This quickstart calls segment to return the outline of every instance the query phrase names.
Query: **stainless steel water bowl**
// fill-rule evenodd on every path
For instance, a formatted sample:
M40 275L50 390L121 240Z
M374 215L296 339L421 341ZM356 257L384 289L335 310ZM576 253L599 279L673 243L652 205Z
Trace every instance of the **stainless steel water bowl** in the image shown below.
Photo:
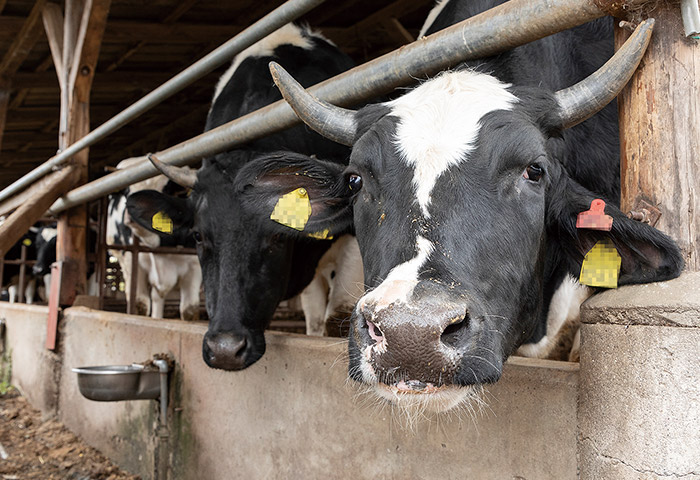
M92 366L71 369L77 373L79 390L83 396L91 400L100 401L113 401L147 399L157 399L160 395L160 380L158 371L145 371L143 365L137 364L130 365Z

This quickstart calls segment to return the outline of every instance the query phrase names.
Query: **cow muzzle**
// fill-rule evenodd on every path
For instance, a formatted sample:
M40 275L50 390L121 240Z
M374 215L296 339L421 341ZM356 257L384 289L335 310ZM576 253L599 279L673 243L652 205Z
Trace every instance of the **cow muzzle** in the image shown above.
M465 305L427 303L413 305L402 303L393 303L381 308L369 304L358 308L355 323L355 339L362 352L362 359L367 362L369 377L363 380L373 380L390 385L407 392L428 393L439 386L451 383L458 367L461 355L459 346L462 338L466 339L471 326L470 317Z
M203 342L203 359L208 366L214 368L232 371L241 370L248 367L260 358L263 352L257 351L254 342L245 335L237 335L230 333L214 333L207 332L204 337Z

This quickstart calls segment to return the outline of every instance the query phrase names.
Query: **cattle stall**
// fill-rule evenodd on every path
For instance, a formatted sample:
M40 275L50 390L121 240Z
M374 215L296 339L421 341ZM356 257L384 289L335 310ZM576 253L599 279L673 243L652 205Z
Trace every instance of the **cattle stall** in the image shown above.
M2 362L12 364L12 379L35 407L52 415L126 469L147 478L616 478L699 478L700 466L700 362L700 262L697 249L700 128L696 66L700 65L696 0L673 2L582 0L514 1L431 37L415 39L434 2L427 0L328 2L309 0L255 2L165 1L146 5L123 0L66 1L62 4L39 0L0 1L0 188L0 215L9 215L0 229L0 256L38 219L48 213L58 220L59 287L49 307L0 304ZM201 359L205 323L163 319L103 311L107 250L173 253L168 247L110 246L106 237L107 203L102 199L93 220L85 204L158 174L145 155L153 151L165 164L197 166L201 158L282 130L300 122L284 100L201 134L217 79L234 54L295 18L319 29L359 66L309 89L319 98L349 108L378 95L386 95L466 59L489 56L604 15L616 16L615 43L619 49L643 19L654 17L653 36L639 69L617 99L620 116L622 211L665 232L679 244L686 265L681 277L671 281L617 288L597 294L581 306L581 363L510 357L498 382L485 387L484 402L442 415L427 413L411 418L378 401L347 378L347 341L268 331L266 356L245 370L232 372L209 368ZM159 353L173 359L166 428L158 428L158 403L146 400L103 403L86 400L78 392L73 366L143 363ZM100 295L86 297L89 262L98 264ZM92 221L100 232L95 253L90 257L87 236ZM114 170L119 160L141 159L134 168ZM47 348L47 339L58 333L56 347ZM137 283L124 293L134 301ZM46 320L60 312L57 326ZM179 255L194 252L176 247Z

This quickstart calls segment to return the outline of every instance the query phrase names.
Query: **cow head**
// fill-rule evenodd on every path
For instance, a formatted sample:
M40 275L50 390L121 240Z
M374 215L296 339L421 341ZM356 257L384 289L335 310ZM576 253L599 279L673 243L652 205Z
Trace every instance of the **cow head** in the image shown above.
M32 268L32 273L36 276L41 276L49 274L51 270L51 264L56 261L56 251L57 231L55 227L47 227L43 226L38 229L35 238L35 243L37 254L37 259Z
M585 254L601 239L610 239L623 259L619 284L664 280L677 276L683 261L673 241L655 229L628 219L618 208L608 205L605 212L614 218L611 232L576 229L577 214L588 209L597 195L578 184L566 171L566 150L560 132L594 114L615 96L637 66L640 54L630 60L622 50L613 62L580 84L555 94L538 88L519 88L504 84L491 76L466 70L445 73L393 101L364 108L355 112L331 106L312 98L278 67L271 64L274 79L298 115L311 127L353 147L350 162L342 177L353 191L354 223L369 291L360 299L353 313L349 345L349 376L372 386L379 395L402 406L412 406L439 411L450 409L471 396L475 386L499 380L504 360L531 336L543 307L543 283L550 272L565 270L578 277Z
M188 199L179 199L153 191L142 191L129 196L127 206L130 216L141 225L164 236L162 231L153 228L153 218L169 218L173 225L171 235L194 235L203 276L207 310L210 322L203 344L203 358L210 367L231 370L243 369L258 360L265 351L264 331L280 300L299 292L313 278L314 268L323 251L318 249L319 236L330 237L341 233L350 227L352 219L342 210L348 208L349 191L342 180L336 181L345 166L289 152L261 154L240 168L232 167L224 155L206 165L195 174L162 163L152 156L151 160L169 179L193 189ZM298 188L304 188L312 213L300 231L270 219L279 198ZM334 216L343 220L334 222Z

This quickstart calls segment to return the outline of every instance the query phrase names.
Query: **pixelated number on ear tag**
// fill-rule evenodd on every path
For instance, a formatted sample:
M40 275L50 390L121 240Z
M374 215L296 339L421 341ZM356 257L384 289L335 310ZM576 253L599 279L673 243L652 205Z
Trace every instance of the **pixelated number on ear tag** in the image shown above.
M322 231L318 232L310 233L307 235L312 238L323 240L329 240L333 239L333 235L329 235L330 231L328 228Z
M578 214L576 225L577 228L598 230L607 231L611 230L613 222L613 218L604 213L605 203L602 199L596 199L591 202L590 209Z
M152 220L152 227L153 229L170 235L173 231L173 222L169 216L163 212L160 211L153 215Z
M617 288L621 262L621 258L614 245L610 239L604 239L597 242L591 250L585 255L580 274L579 283L595 287Z
M25 238L22 242L23 245L28 247L32 245L32 243L31 239L27 238Z
M299 188L280 197L276 204L270 217L274 221L300 231L303 230L312 212L311 206L307 191L303 188Z

